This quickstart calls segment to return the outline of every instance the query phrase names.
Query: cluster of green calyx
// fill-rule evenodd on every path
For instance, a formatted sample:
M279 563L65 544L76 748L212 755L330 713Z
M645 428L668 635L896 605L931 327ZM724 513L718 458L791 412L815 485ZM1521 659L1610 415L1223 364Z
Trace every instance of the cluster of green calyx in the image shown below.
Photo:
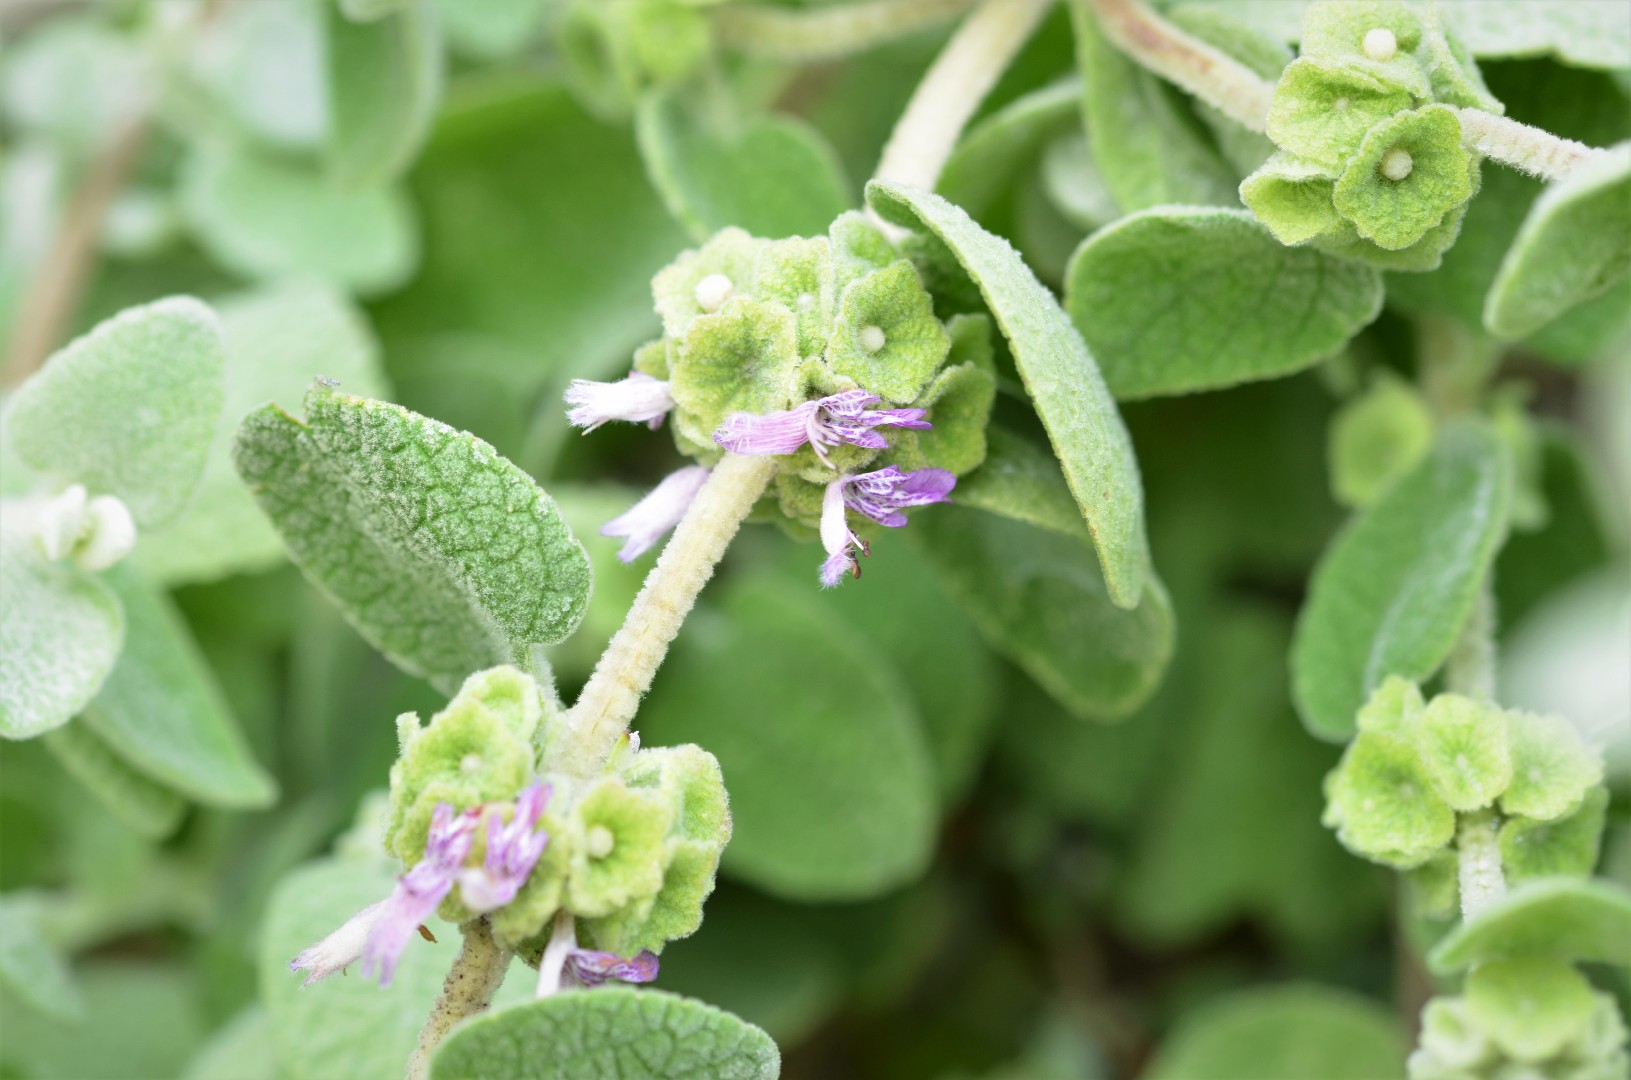
M1241 198L1280 241L1289 245L1308 244L1397 270L1433 270L1458 235L1467 205L1479 187L1479 158L1463 148L1458 107L1501 113L1502 107L1485 86L1472 58L1439 21L1434 8L1419 10L1395 0L1314 3L1306 13L1300 57L1285 69L1275 88L1266 132L1280 150L1241 184Z
M619 115L627 113L645 90L673 86L689 78L704 64L712 48L712 33L704 8L720 0L571 0L559 18L557 40L566 75L585 102L604 114Z
M990 321L984 315L956 315L942 322L913 262L858 212L839 216L826 236L765 240L728 227L657 274L652 288L665 335L636 351L635 369L671 383L674 439L682 452L708 465L724 453L712 436L731 413L769 414L848 390L862 389L880 397L884 407L921 407L932 429L891 431L885 451L847 444L827 448L825 464L811 445L780 458L776 482L754 516L813 529L819 523L825 486L839 473L851 474L894 465L907 472L933 466L961 476L985 460L987 425L995 393L995 368Z
M1485 962L1469 974L1461 997L1434 997L1423 1011L1420 1044L1407 1061L1410 1080L1623 1080L1631 1066L1626 1047L1627 1032L1612 996L1594 990L1584 976L1567 962L1543 956L1521 956Z
M1442 693L1425 704L1415 684L1392 676L1378 688L1357 715L1358 734L1326 781L1327 806L1323 820L1353 853L1412 873L1422 911L1434 915L1448 914L1457 904L1458 869L1464 859L1483 857L1482 838L1498 845L1497 871L1510 883L1541 876L1589 874L1595 864L1607 803L1601 764L1569 723L1561 718L1509 710L1454 693Z
M539 824L550 840L513 901L489 915L496 942L535 964L548 939L552 918L562 910L576 916L580 938L593 947L622 955L661 950L665 942L693 933L701 924L703 903L712 890L721 854L732 830L723 778L714 756L694 746L642 749L622 741L602 776L586 778L550 771L565 719L553 696L527 675L507 665L472 675L444 710L423 727L414 713L398 719L401 752L390 776L390 807L385 839L386 850L410 868L423 858L435 808L444 802L457 811L512 806L524 788L540 779L549 785L549 796ZM442 904L439 914L457 924L473 917L454 890ZM480 862L487 836L477 831L473 858Z

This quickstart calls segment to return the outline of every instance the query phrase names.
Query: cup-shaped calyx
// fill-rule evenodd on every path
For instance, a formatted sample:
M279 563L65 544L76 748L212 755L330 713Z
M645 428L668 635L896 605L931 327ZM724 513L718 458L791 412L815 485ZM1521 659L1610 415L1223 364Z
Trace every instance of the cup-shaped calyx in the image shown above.
M1390 269L1423 270L1434 268L1458 234L1465 206L1478 189L1478 160L1462 148L1460 120L1451 105L1501 112L1501 106L1485 89L1473 60L1431 13L1396 2L1343 2L1312 4L1305 18L1301 57L1286 68L1275 89L1266 131L1281 151L1242 183L1241 198L1284 244L1311 244Z
M1326 781L1327 804L1324 819L1345 846L1360 856L1418 874L1441 888L1430 888L1433 909L1454 904L1453 871L1446 886L1442 870L1452 870L1459 815L1480 814L1493 816L1508 882L1548 874L1588 874L1595 863L1606 801L1600 761L1565 719L1510 710L1449 692L1424 702L1415 684L1393 676L1381 684L1357 716L1358 734Z

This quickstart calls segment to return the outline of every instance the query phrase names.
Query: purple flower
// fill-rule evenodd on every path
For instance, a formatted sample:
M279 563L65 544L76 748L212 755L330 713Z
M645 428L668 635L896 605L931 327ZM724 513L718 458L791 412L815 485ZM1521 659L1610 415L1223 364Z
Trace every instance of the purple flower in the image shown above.
M631 562L677 524L708 477L708 468L701 466L689 466L671 474L631 509L603 526L599 533L609 537L626 537L627 541L618 553L618 558L625 563Z
M290 964L291 972L307 971L307 977L301 985L305 987L344 970L362 957L367 942L384 911L386 903L382 901L365 907L330 935L301 952Z
M458 875L461 899L465 906L479 914L492 911L511 903L549 843L549 834L536 828L551 793L550 785L540 781L526 788L517 799L514 814L510 822L506 825L496 809L487 812L487 843L483 867L462 869Z
M464 861L470 852L479 818L475 812L456 814L451 804L441 803L435 809L427 841L425 858L401 877L369 934L362 958L362 970L365 975L377 972L382 986L389 986L402 951L416 930L436 909L452 888Z
M612 953L580 949L575 949L566 957L565 972L581 985L587 987L597 986L610 979L634 983L652 982L658 975L659 958L648 949L631 958L624 958Z
M867 408L883 399L863 389L853 389L798 405L793 409L760 415L738 411L726 417L713 439L729 452L748 455L790 455L808 442L823 463L831 467L825 448L845 443L871 449L888 449L888 442L874 429L885 426L927 430L932 426L922 419L927 410L915 408L874 410Z
M565 395L566 402L572 407L567 414L571 424L585 429L585 434L612 420L646 422L654 430L661 425L663 417L674 406L669 383L640 372L632 372L626 379L610 383L577 379L570 383Z
M954 475L945 469L931 468L904 473L893 465L870 473L840 476L828 484L824 496L819 533L828 556L821 566L820 578L825 587L837 586L845 573L860 574L852 550L868 553L867 545L847 526L846 511L852 510L885 527L901 527L907 523L904 509L946 501L956 482Z

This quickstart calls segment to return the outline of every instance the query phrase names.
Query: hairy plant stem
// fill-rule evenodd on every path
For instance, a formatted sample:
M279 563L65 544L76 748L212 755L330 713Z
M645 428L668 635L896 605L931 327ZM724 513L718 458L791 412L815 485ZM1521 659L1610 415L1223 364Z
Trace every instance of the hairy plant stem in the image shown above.
M1458 859L1460 901L1463 920L1468 920L1507 894L1497 830L1499 824L1494 810L1490 808L1461 815L1458 824L1456 840Z
M894 129L874 175L878 178L931 191L967 121L1036 27L1054 0L985 0L959 28L926 73Z
M714 468L663 550L616 635L612 639L567 718L569 732L560 748L560 769L586 778L599 773L631 720L669 646L728 545L772 477L776 466L772 457L725 455Z
M873 0L807 11L770 7L723 7L716 12L714 23L720 42L728 48L764 58L796 62L835 59L885 43L946 21L973 5L976 0Z
M535 996L540 999L551 996L562 989L562 977L567 956L577 947L575 919L571 913L563 910L555 914L551 937L540 959L539 974Z
M1604 155L1605 151L1505 117L1474 109L1463 108L1457 110L1461 120L1463 143L1467 148L1548 181L1560 180L1580 165Z
M461 1021L486 1009L503 980L512 955L495 944L487 919L481 918L461 926L463 940L460 951L444 981L443 987L421 1031L417 1045L407 1064L406 1080L423 1080L428 1077L431 1057L438 1044Z

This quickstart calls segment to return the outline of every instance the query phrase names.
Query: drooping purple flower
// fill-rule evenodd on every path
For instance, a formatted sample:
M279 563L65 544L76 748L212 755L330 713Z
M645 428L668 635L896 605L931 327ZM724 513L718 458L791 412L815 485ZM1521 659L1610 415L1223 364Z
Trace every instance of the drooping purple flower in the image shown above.
M458 815L450 804L440 803L435 809L427 841L425 858L401 877L368 935L362 958L362 970L365 975L377 972L382 986L389 986L403 949L416 930L436 909L452 888L471 849L480 816L473 810Z
M334 932L301 952L290 964L290 970L295 972L306 971L308 976L301 985L305 987L344 970L361 958L368 940L386 907L385 900L366 906Z
M663 416L674 407L669 383L638 371L617 382L601 382L579 379L571 381L565 394L565 401L572 407L568 412L569 424L584 428L585 434L612 420L646 422L652 430L661 426Z
M848 527L846 512L854 511L881 525L894 528L906 525L905 509L947 501L956 483L956 477L946 469L930 468L904 473L895 465L869 473L840 476L828 484L824 494L819 533L828 556L821 566L820 578L825 587L837 586L846 573L860 574L852 551L868 552L867 545Z
M461 899L465 906L480 915L511 903L549 843L549 834L536 828L551 793L550 784L539 781L525 789L517 799L513 816L507 825L496 810L489 810L486 817L487 841L483 866L461 869L458 875Z
M761 415L743 412L729 414L714 435L716 443L730 452L748 455L790 455L808 442L822 463L831 465L825 448L846 443L870 449L888 449L888 443L875 428L894 427L927 430L932 426L922 419L927 410L917 408L895 409L870 409L883 399L859 387L805 403L793 408Z
M609 537L626 537L627 541L618 553L618 558L625 563L631 562L677 524L708 477L709 470L703 466L688 466L669 475L631 509L603 526L599 533Z
M643 950L632 958L621 957L613 953L581 949L575 949L566 957L565 972L581 985L587 987L597 986L610 979L633 983L645 983L653 981L658 976L659 958L649 950Z

